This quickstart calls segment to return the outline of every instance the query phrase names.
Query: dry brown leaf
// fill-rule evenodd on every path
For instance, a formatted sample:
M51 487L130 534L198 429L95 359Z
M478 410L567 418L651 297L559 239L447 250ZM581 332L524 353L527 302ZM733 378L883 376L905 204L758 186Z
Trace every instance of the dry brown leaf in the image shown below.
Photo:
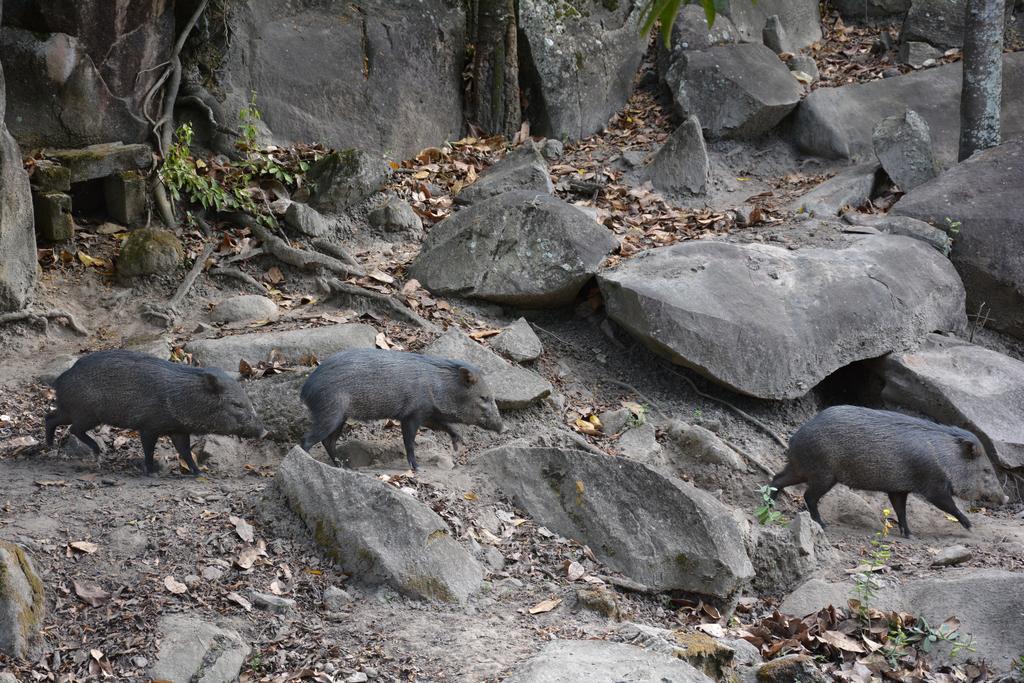
M246 599L237 593L235 592L231 592L226 595L226 599L235 603L243 608L247 612L252 610L252 604Z
M549 612L561 605L562 599L558 598L551 599L545 600L532 607L527 611L531 614L536 614Z
M87 554L95 553L99 547L97 544L86 541L77 541L69 544L69 547L74 550Z
M569 581L573 582L582 578L585 573L585 570L582 565L577 562L573 561L568 563L566 570L566 574Z
M229 521L234 525L236 532L241 540L247 543L254 543L254 528L248 522L241 518L234 516L229 516Z
M830 645L844 651L856 653L865 653L865 648L861 643L847 635L837 631L829 630L821 633L818 638Z
M84 584L74 581L73 585L76 596L86 603L93 607L97 607L108 601L111 595L96 584Z
M174 594L185 594L188 590L186 585L178 581L172 576L168 575L164 580L164 587L170 592Z

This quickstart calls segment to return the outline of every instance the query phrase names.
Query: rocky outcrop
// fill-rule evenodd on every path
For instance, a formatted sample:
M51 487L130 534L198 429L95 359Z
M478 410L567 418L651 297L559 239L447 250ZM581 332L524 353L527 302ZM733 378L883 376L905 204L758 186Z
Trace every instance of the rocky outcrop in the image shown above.
M471 554L456 541L442 518L412 496L367 475L343 468L330 467L315 460L299 447L294 447L280 465L276 478L277 486L289 506L306 525L323 552L356 580L368 584L386 584L411 597L448 602L463 602L480 588L484 571Z
M698 241L652 250L598 276L609 316L658 353L736 391L763 398L780 399L802 396L834 370L855 361L910 348L933 330L958 330L965 324L964 293L959 279L948 261L924 243L904 237L874 236L856 239L842 249L808 248L793 251L769 245Z
M158 629L162 636L156 662L150 672L151 680L185 683L196 681L203 683L230 683L237 680L242 667L251 649L235 629L216 625L199 618L183 614L172 614L159 620Z
M876 162L859 165L845 169L812 189L792 202L787 208L793 211L819 217L834 217L847 208L857 209L870 199L877 180L879 166Z
M521 307L556 307L570 304L584 284L591 278L606 255L616 247L617 242L606 229L580 210L557 198L538 192L516 191L478 202L434 226L424 243L420 254L410 267L410 274L435 294L462 296Z
M798 106L793 119L792 134L801 151L827 158L847 158L866 162L873 158L872 135L876 124L885 117L900 116L906 109L913 109L926 121L930 130L934 154L941 167L956 162L959 136L959 106L962 77L961 64L941 66L910 74L858 84L829 88L819 88L809 94ZM1024 133L1024 53L1008 53L1004 55L1003 72L1002 135L1007 140Z
M673 97L676 113L681 117L696 115L708 137L755 138L774 128L800 101L803 89L787 68L770 49L760 44L749 43L714 47L698 51L685 51L679 54L666 75L666 83Z
M375 346L376 330L370 326L356 323L343 323L314 329L300 329L277 332L259 332L225 337L218 339L200 339L189 342L185 348L186 352L191 353L195 362L205 367L218 367L227 372L237 372L240 361L244 360L252 365L267 359L271 351L276 351L285 359L295 362L302 360L323 359L336 352L356 348L371 348Z
M664 144L655 154L649 165L644 169L643 177L651 182L653 187L660 192L673 197L699 195L704 194L710 179L710 163L700 123L697 117L692 115L675 130Z
M740 40L735 26L728 17L718 15L711 26L708 25L705 10L697 3L683 4L673 25L669 47L666 47L663 40L657 40L657 65L659 77L663 80L670 66L682 52L689 50L702 50L716 45L735 44Z
M560 0L521 0L518 4L520 78L529 106L523 114L530 120L533 133L557 139L577 140L603 129L611 116L622 108L631 93L633 81L644 52L646 41L640 34L640 10L631 2L595 2L579 3Z
M29 659L37 656L43 644L42 630L45 613L45 605L43 585L33 566L32 562L22 547L5 541L0 541L0 653L12 658Z
M935 163L928 124L914 110L907 110L902 116L890 117L882 120L876 127L873 134L873 145L875 153L884 170L896 185L906 193L936 176Z
M667 655L653 652L632 645L598 640L583 640L579 641L557 641L549 643L535 656L515 671L506 679L506 683L618 683L626 681L656 681L668 683L711 683L711 679L687 663Z
M489 342L492 348L513 361L522 363L537 360L544 351L542 343L525 318L520 318L505 328Z
M883 381L882 398L888 404L923 414L939 422L961 426L979 435L996 464L1006 468L1024 468L1024 363L1004 355L954 338L929 335L927 344L912 352L888 356L880 361L880 374Z
M942 49L963 47L964 41L966 0L911 0L900 34L900 42L921 41ZM1005 3L1007 32L1012 24L1014 1Z
M355 149L344 150L331 152L310 166L306 179L310 190L310 203L315 209L337 213L357 205L374 193L382 189L389 171L388 167L381 156Z
M3 73L0 69L0 255L0 312L16 310L24 307L35 285L37 274L36 240L33 225L33 208L28 176L23 167L20 149L3 122L4 100Z
M988 325L1024 339L1024 245L1024 232L1021 228L1021 189L1024 185L1024 139L1016 139L979 153L904 196L892 209L892 213L922 220L943 229L956 228L951 257L966 287L968 309L974 314L983 304L990 313Z
M809 513L805 511L800 513L786 526L753 527L751 543L751 559L755 568L754 588L762 594L782 594L791 590L834 557L834 552L822 528L810 518Z
M679 480L666 478L645 465L623 458L609 458L580 451L551 448L500 447L483 453L479 464L496 486L539 523L567 537L588 545L602 562L610 568L656 590L680 590L726 600L751 579L754 571L745 550L739 525L729 509L706 492Z

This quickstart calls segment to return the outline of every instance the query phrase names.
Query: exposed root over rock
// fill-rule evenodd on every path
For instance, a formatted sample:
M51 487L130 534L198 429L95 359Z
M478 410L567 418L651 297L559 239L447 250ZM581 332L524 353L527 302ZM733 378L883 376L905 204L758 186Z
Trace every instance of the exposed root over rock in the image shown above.
M43 328L44 332L48 334L48 321L52 319L63 320L73 331L81 336L89 336L89 331L82 326L72 314L66 311L58 309L49 309L42 311L36 311L26 310L0 314L0 325L23 321L27 321L40 324Z
M233 278L249 285L257 289L261 294L265 294L267 290L259 281L252 276L237 268L231 267L216 267L207 272L214 276L219 276Z
M269 229L247 214L235 213L230 215L230 220L249 229L256 238L262 242L264 249L273 256L284 263L305 270L312 270L320 268L342 276L365 276L366 272L360 267L348 264L333 256L317 252L294 248L283 239L272 233Z
M383 314L408 323L429 331L440 332L437 326L423 318L394 297L341 281L335 278L320 278L317 283L321 289L342 300L348 306L357 310L370 311Z
M150 304L144 307L143 312L144 316L161 320L168 326L172 325L179 314L179 307L184 301L199 275L203 270L206 262L216 247L216 243L211 242L207 244L203 251L197 259L172 298L165 305Z

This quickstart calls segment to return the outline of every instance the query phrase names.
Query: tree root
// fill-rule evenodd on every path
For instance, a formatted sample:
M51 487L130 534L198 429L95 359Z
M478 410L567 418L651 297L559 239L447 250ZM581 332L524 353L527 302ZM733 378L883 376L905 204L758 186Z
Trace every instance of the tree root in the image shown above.
M289 243L272 233L269 229L247 214L235 213L229 216L230 220L249 229L257 239L261 241L265 250L284 263L305 270L312 270L321 268L341 276L366 276L365 271L360 267L347 264L334 257L314 251L310 251L294 248Z
M48 320L53 319L64 320L71 329L80 336L89 336L89 331L81 325L71 313L58 309L50 309L42 311L34 311L26 310L0 314L0 325L22 321L36 322L42 325L44 333L48 333Z
M247 273L237 268L229 267L216 267L207 272L211 275L233 278L250 285L259 290L261 294L265 294L267 290L259 281Z
M317 280L320 288L341 299L346 305L358 310L376 312L411 324L429 331L440 332L437 326L420 316L394 297L370 290L341 281L335 278L321 278Z
M173 325L179 313L178 308L187 296L204 267L205 263L216 247L216 243L212 242L206 245L203 251L193 264L190 270L172 298L165 304L147 304L143 309L143 315L152 318L163 321L166 327Z
M313 247L320 251L336 258L352 266L359 267L358 261L347 252L344 248L337 244L328 240L322 239L314 239L312 242Z
M177 100L177 105L190 105L195 107L206 114L209 123L214 131L228 135L238 136L238 131L230 128L218 122L212 107L198 95L193 94L179 97Z

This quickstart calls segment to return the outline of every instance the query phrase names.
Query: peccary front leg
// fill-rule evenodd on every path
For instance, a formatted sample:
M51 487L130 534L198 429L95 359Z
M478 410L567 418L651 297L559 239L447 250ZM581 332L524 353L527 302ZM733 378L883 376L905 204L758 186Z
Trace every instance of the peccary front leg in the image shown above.
M451 437L452 445L455 450L458 450L462 444L462 439L452 426L446 423L440 423L438 426Z
M91 449L94 454L98 456L100 452L99 444L88 435L87 430L91 428L92 425L86 426L73 424L71 430L72 433L81 441Z
M71 421L67 419L63 412L58 408L48 414L45 418L45 431L46 435L45 440L47 448L53 447L55 430L59 426L69 424Z
M776 500L779 494L784 488L804 482L807 479L800 473L796 469L790 462L782 471L775 475L770 484L775 490L770 493L772 500Z
M888 493L888 495L897 516L900 530L902 534L905 538L913 538L907 521L906 509L906 505L908 494L907 492Z
M196 476L201 473L192 455L190 447L190 435L186 433L170 434L171 440L179 455L187 464L191 475Z
M415 456L415 438L421 422L418 418L411 417L401 421L402 434L408 462L410 467L414 472L418 471L418 465Z
M149 432L144 432L140 431L139 433L144 455L144 472L148 477L157 471L154 460L154 452L158 437L157 435Z
M812 519L820 525L823 530L826 526L821 517L817 505L820 499L834 487L835 481L829 482L811 481L804 495L805 503Z
M342 434L345 424L343 420L340 425L333 431L321 442L335 466L339 467L343 466L343 464L338 457L335 448L338 440Z
M972 525L964 513L960 511L955 502L950 491L949 490L939 493L931 493L925 494L925 498L936 507L942 511L956 518L964 528L970 530Z

